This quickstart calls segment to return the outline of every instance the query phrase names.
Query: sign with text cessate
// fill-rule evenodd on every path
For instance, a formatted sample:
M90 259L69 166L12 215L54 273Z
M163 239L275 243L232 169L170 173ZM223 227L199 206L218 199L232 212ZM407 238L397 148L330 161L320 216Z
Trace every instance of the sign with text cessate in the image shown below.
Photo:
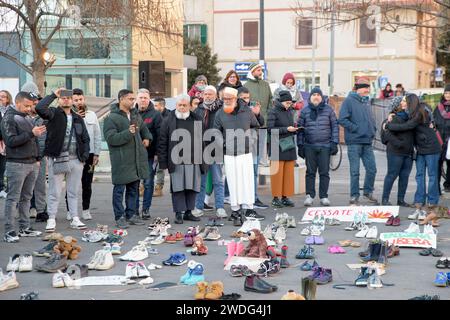
M397 232L390 233L380 233L380 240L387 241L390 245L393 244L399 247L431 248L436 248L437 244L436 234L413 233Z
M348 206L344 207L316 207L308 208L303 216L302 221L308 221L313 220L315 215L322 215L326 218L334 218L340 221L349 222L354 221L355 214L362 213L367 213L370 222L377 222L382 223L386 222L389 217L392 216L396 217L399 213L399 206Z

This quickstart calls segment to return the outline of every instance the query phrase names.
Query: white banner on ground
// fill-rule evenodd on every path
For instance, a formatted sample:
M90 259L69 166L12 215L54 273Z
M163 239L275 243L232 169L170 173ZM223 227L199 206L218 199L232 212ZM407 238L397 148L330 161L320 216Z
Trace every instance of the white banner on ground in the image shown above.
M437 238L435 234L414 233L396 232L390 233L380 233L380 240L386 241L390 244L393 244L399 247L431 248L436 248L437 244Z
M353 222L355 214L362 213L367 213L370 222L377 222L382 223L386 222L389 217L392 216L396 217L399 213L399 206L348 206L346 207L318 207L308 208L303 216L302 221L308 221L313 220L315 215L322 215L326 218L334 218L340 221L344 221Z

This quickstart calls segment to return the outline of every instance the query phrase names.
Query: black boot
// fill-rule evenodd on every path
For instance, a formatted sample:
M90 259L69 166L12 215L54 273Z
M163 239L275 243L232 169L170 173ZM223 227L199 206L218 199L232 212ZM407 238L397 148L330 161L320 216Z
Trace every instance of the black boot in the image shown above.
M315 300L316 298L316 293L317 283L313 280L312 280L307 277L305 277L301 279L302 288L301 289L302 294L306 301L307 300Z
M180 212L176 212L175 223L176 224L183 224L183 214Z
M378 257L377 262L381 264L386 264L387 262L387 252L388 250L387 243L384 242L379 245L381 245L380 249L380 253Z
M200 221L202 220L198 217L196 217L192 214L191 210L187 210L184 214L184 215L183 219L189 221Z
M381 243L377 242L376 242L369 244L369 255L360 259L364 262L374 261L378 261L381 249Z

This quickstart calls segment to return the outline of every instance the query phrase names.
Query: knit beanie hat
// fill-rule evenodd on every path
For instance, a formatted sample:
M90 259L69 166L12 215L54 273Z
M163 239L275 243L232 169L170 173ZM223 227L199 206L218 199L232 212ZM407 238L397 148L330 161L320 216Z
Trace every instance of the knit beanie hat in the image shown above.
M37 86L34 82L27 82L22 86L21 91L31 93L35 95L35 96L39 96L39 90Z
M313 87L315 88L311 89L310 96L313 96L311 95L318 93L323 99L323 93L321 89L319 88L321 87Z
M255 69L257 69L259 67L263 68L262 67L262 65L258 63L252 63L249 67L250 74L251 73L253 73Z
M206 84L208 84L206 76L202 75L200 75L196 77L195 82L196 83L200 81L205 81Z
M397 109L400 105L401 102L403 98L403 96L398 96L393 98L389 107L390 108L390 112L392 112Z
M290 92L286 90L284 90L279 92L279 101L282 102L288 101L292 101L292 97Z
M285 85L287 81L287 80L291 79L295 84L295 78L293 74L291 73L286 73L283 78L282 80L282 84Z

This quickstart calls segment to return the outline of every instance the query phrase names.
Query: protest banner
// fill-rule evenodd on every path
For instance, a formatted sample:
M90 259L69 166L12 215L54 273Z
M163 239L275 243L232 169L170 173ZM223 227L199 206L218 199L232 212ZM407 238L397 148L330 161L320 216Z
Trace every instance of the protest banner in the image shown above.
M399 206L347 206L345 207L316 207L308 208L303 216L302 221L308 221L313 220L315 215L322 215L326 218L334 218L340 221L349 222L353 221L356 214L361 213L359 214L366 213L370 222L375 222L382 223L386 222L389 217L392 216L396 217L399 213Z
M380 240L387 241L391 245L393 244L399 247L431 248L436 248L437 244L437 238L435 234L414 233L396 232L390 233L380 233Z

